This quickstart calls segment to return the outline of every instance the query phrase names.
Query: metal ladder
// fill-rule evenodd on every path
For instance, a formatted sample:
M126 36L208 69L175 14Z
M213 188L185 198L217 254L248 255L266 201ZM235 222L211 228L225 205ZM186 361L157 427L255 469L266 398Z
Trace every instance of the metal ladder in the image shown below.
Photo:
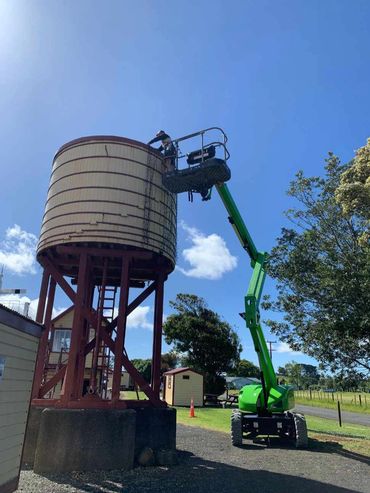
M101 320L102 325L107 324L113 321L115 313L117 286L108 286L102 285L98 287L98 307L102 306L103 316ZM101 368L102 372L100 381L99 392L103 397L107 398L107 390L109 374L109 370L112 356L109 347L101 340L99 347L99 355L101 355Z

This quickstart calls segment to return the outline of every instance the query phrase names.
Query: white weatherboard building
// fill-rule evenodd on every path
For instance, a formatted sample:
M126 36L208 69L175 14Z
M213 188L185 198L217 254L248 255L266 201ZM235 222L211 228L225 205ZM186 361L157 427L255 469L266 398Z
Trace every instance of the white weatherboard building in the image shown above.
M0 304L0 492L9 493L17 489L19 476L24 437L27 421L38 345L42 329L41 325L5 307Z

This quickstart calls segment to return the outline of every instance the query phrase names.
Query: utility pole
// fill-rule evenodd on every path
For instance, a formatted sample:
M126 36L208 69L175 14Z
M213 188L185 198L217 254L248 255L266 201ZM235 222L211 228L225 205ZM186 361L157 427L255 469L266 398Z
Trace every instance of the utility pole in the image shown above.
M266 341L269 345L269 352L271 360L272 358L272 352L276 350L272 348L272 344L274 344L278 341L270 341L268 340Z

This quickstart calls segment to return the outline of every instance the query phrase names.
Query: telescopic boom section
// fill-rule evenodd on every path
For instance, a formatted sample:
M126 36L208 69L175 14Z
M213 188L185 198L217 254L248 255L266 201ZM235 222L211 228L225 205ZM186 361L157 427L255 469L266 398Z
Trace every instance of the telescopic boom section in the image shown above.
M247 325L251 333L255 349L258 355L260 367L262 372L267 393L268 394L271 388L277 385L277 380L260 322L259 306L266 274L265 269L266 253L258 251L254 243L235 203L226 184L216 184L216 188L229 215L228 219L232 226L243 247L248 253L251 259L251 264L253 268L253 272L252 276L245 299L245 313L244 317Z

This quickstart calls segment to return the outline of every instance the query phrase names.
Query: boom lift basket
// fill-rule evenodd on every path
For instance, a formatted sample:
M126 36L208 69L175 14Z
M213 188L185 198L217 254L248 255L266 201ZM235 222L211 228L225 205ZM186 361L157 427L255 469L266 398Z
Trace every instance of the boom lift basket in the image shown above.
M231 177L231 173L229 168L224 160L217 158L213 158L203 162L203 163L179 170L170 171L163 175L162 181L164 186L172 193L178 193L194 191L198 191L210 188L217 183L227 182Z
M203 193L217 184L227 182L231 177L231 173L227 163L229 157L229 153L226 147L227 137L223 130L218 127L212 127L192 134L181 137L172 141L177 150L175 158L175 168L164 174L162 178L163 185L172 193L194 192ZM201 139L201 147L187 154L179 152L179 143L194 139L195 138ZM179 170L178 164L181 159L186 160L188 167ZM217 134L216 140L209 142L210 136L216 132ZM215 155L217 151L220 156Z

